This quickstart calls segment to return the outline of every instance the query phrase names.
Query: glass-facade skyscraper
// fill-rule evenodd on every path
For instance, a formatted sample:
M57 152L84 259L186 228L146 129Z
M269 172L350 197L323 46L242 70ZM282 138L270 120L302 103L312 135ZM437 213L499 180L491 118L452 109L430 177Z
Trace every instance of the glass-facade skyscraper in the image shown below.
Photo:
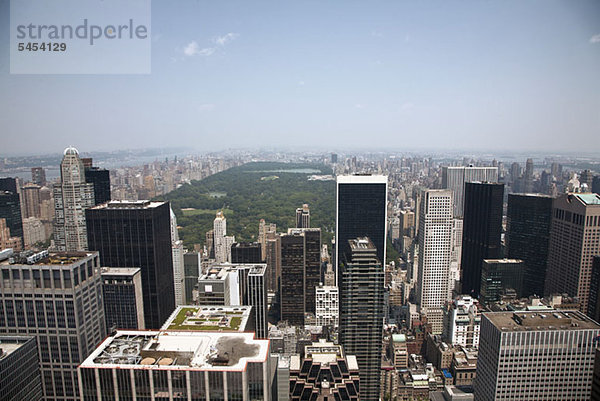
M146 329L159 329L175 308L175 300L171 242L171 234L170 207L168 202L133 201L112 201L86 210L86 215L89 249L99 251L102 265L113 267L140 267L142 276L144 318Z
M387 208L387 176L377 175L353 175L351 176L337 176L336 221L336 252L335 265L337 269L342 261L342 256L351 252L347 241L361 237L369 237L377 251L377 258L385 264L386 246Z
M546 275L550 229L552 214L552 197L539 194L508 194L507 223L507 234L506 238L507 250L507 257L511 259L518 259L523 260L523 298L532 295L542 296L544 292L544 283Z

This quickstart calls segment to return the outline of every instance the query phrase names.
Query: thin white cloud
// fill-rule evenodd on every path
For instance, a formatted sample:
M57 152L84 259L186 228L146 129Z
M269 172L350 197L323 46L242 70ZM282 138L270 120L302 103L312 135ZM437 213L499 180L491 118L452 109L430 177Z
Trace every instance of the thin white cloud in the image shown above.
M305 86L305 82L301 80L301 81L298 82L298 85L301 86Z
M215 40L215 43L220 46L223 46L237 38L240 34L230 32L222 36L218 36Z
M379 31L372 31L371 34L371 36L379 38L385 37L384 36L383 32Z
M591 44L595 44L600 43L600 34L596 34L591 37L589 41Z
M208 103L204 104L200 104L197 109L201 112L211 111L214 109L215 105L211 103Z
M353 106L357 109L364 109L366 106L363 104L358 103Z

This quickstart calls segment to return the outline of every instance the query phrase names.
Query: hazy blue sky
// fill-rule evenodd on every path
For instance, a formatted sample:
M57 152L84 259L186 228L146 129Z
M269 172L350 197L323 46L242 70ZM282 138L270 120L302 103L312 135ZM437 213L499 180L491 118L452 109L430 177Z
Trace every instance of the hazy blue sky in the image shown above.
M152 1L152 73L148 75L9 75L8 45L9 1L0 0L0 154L28 152L54 152L72 144L83 151L186 145L199 150L216 150L230 147L271 145L376 148L438 148L600 151L600 1L340 1Z

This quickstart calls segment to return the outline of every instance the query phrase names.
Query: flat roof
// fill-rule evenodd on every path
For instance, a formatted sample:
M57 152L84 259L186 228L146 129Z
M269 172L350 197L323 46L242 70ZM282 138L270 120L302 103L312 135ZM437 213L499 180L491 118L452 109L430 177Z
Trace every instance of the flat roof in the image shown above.
M580 193L576 193L578 194L573 194L577 197L583 202L588 205L600 205L600 195L593 193L586 193L582 194Z
M578 311L549 310L547 311L521 311L499 312L491 312L482 314L498 329L503 332L528 331L567 330L600 329L600 325L583 314Z
M165 204L165 202L152 201L148 200L111 200L111 201L89 208L94 210L101 209L137 209L154 208Z
M54 266L59 265L70 266L99 253L96 251L79 251L57 252L51 252L43 251L36 253L30 252L30 255L21 257L19 253L15 253L8 259L0 262L0 265L22 266L35 265ZM14 259L14 264L9 262Z
M338 184L387 184L388 180L388 177L383 175L359 174L354 175L338 175L336 178Z
M101 267L101 274L120 275L124 275L131 276L142 270L140 268L132 267Z
M166 330L210 331L220 331L243 332L246 328L252 310L252 306L224 306L206 305L198 306L192 305L190 306L179 306L175 310L165 322L161 329Z
M116 368L139 369L176 370L220 371L244 371L248 362L265 363L269 353L269 340L260 340L254 339L254 333L226 333L181 331L119 331L113 336L109 337L100 344L80 366L82 368Z
M515 264L522 263L523 261L519 259L483 259L483 262L487 263L510 264Z
M6 357L11 354L34 338L35 337L5 335L1 335L0 338L0 349L2 350L2 354L0 356L0 360Z

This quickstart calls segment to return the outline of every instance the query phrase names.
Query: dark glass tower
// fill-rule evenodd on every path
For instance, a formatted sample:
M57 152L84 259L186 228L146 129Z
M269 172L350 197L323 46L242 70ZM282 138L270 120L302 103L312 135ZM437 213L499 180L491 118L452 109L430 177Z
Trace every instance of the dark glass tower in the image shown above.
M175 308L175 303L170 224L170 208L168 202L132 201L114 201L85 210L86 218L89 250L99 250L102 266L119 267L141 267L143 294L144 320L147 329L159 329Z
M193 291L195 287L198 283L199 274L200 270L200 260L198 252L190 252L188 253L184 253L184 275L185 297L185 304L190 305L193 303Z
M262 262L261 257L261 247L260 243L256 242L237 242L232 245L231 250L231 262L234 264L238 263L247 264L257 264Z
M143 302L141 278L141 270L138 268L119 268L103 267L101 273L106 325L107 329L144 329Z
M287 320L290 325L304 325L304 290L303 286L304 280L304 258L305 238L300 231L281 235L281 320Z
M348 241L359 237L369 237L377 250L377 258L385 263L386 246L387 180L387 176L373 175L354 175L352 176L337 176L337 183L336 247L336 257L334 262L338 267L342 260L342 256L350 253Z
M360 399L366 401L378 401L380 392L380 380L382 337L384 310L384 271L377 255L377 250L369 239L364 237L348 241L347 247L351 250L344 256L340 270L340 316L339 341L344 347L347 353L356 356L360 371Z
M11 236L23 238L23 229L22 225L20 201L19 194L16 192L0 191L0 218L6 219L6 224L10 231Z
M544 292L544 285L546 274L551 221L552 217L552 197L539 194L508 194L507 223L507 257L511 259L519 259L524 261L523 282L523 296L527 297L531 295L543 296Z
M464 214L462 256L462 292L479 298L482 264L484 259L499 259L501 255L501 239L504 184L472 182L465 184Z
M14 178L9 177L5 178L0 178L0 192L5 191L11 192L13 193L17 193L17 188L16 179Z
M98 205L107 202L111 200L110 174L109 170L96 167L85 167L85 179L87 183L91 183L94 185L94 189L95 205Z
M509 289L514 290L517 298L522 297L523 269L523 261L514 259L484 259L482 266L481 284L479 301L488 307L491 303L500 301L504 291Z

